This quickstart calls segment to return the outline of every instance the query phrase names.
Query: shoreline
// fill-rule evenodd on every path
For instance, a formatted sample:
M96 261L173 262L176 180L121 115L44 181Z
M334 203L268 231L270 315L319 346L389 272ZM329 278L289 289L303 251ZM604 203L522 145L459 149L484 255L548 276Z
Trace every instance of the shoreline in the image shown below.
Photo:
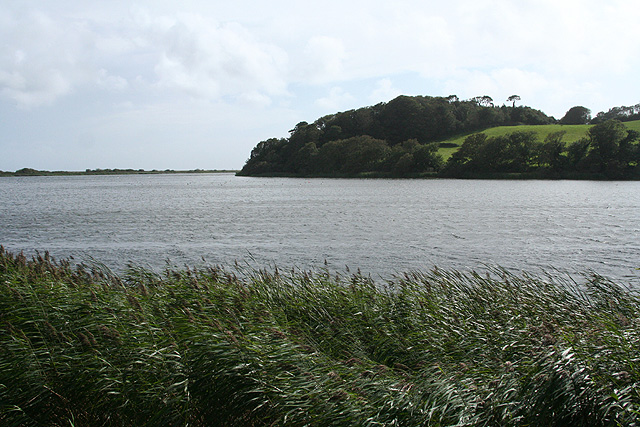
M128 169L88 169L84 171L55 171L39 170L27 168L23 168L14 172L6 171L0 171L0 177L44 176L78 176L123 175L128 175L171 174L187 174L185 173L196 174L225 173L237 173L239 170L227 169L221 169L206 170L202 169L182 170L174 170L170 169L160 170Z

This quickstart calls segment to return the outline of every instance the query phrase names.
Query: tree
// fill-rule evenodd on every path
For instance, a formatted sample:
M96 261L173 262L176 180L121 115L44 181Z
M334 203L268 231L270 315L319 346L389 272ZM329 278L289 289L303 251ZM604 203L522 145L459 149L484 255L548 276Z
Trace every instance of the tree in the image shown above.
M423 139L424 128L423 123L425 118L424 109L417 97L400 96L387 103L386 107L378 117L381 125L384 130L384 138L390 145L394 145L410 139L415 138L419 140Z
M487 173L500 172L511 172L509 165L509 143L508 136L501 136L489 137L480 148L475 158L472 162L479 172Z
M369 136L353 137L343 142L345 147L343 171L348 173L369 172L378 170L388 154L389 148L385 141L373 138Z
M332 125L324 132L324 138L328 141L339 140L342 134L342 130L341 126L336 125Z
M487 137L486 133L478 133L467 136L463 143L457 151L453 153L449 160L449 163L460 165L463 165L473 161L477 156L482 146L486 143Z
M591 120L591 124L596 124L601 123L605 121L613 119L622 121L622 122L640 119L640 104L635 105L627 107L628 106L614 107L605 112L600 112Z
M311 167L316 171L323 174L351 174L365 172L376 172L384 162L389 152L389 148L385 141L376 139L369 136L359 136L343 140L330 141L324 144L317 152L317 156L314 157ZM312 154L314 147L310 147Z
M317 147L315 142L310 142L301 147L297 152L294 157L294 167L296 173L308 174L314 172L314 168L316 167L317 163L316 159L318 155L319 151Z
M563 139L567 131L562 131L554 132L547 135L544 142L538 146L538 162L539 166L543 166L547 165L552 170L557 171L563 168L566 158L562 154L565 150L565 144Z
M443 162L443 158L438 152L438 143L431 143L427 144L418 145L412 152L415 163L416 171L419 172L434 170L439 170L442 166Z
M464 141L459 150L450 157L443 172L444 175L453 176L464 176L468 174L485 173L517 173L526 172L531 164L531 159L535 153L534 149L537 143L537 134L531 131L527 132L518 131L505 135L488 137L483 133L479 133L468 136Z
M493 106L493 99L489 96L486 95L482 96L478 96L471 99L471 101L477 104L478 105L488 107Z
M590 143L588 138L584 137L570 143L567 147L567 158L568 162L572 169L579 170L585 169L588 167L587 154L589 149Z
M406 174L410 172L414 169L415 165L414 156L410 153L405 153L399 159L394 166L394 171L401 174Z
M484 133L477 133L467 136L458 150L454 152L445 165L443 172L445 176L462 176L468 172L476 172L479 154L487 140L487 135Z
M521 100L521 97L517 95L511 95L507 100L507 102L511 102L514 104L512 105L515 109L515 102Z
M640 155L640 148L638 145L633 143L640 140L640 132L632 129L627 129L627 136L620 144L620 150L619 155L622 160L628 163L635 163L637 164L640 160L639 153Z
M601 171L615 169L620 165L618 162L619 158L620 144L624 141L628 134L626 126L617 120L610 120L596 125L589 129L588 134L593 152L593 154L600 164Z
M518 107L508 108L504 107L506 119L510 121L510 124L528 124L532 125L549 124L557 122L539 110L535 110L529 107L517 106Z
M569 125L578 124L586 124L590 122L591 116L591 110L585 107L581 106L574 106L566 112L565 116L560 120L560 124L565 124Z
M538 143L537 138L537 133L534 131L517 131L506 135L507 141L506 164L504 167L510 171L515 172L525 172L531 164L531 161L534 154L534 150Z

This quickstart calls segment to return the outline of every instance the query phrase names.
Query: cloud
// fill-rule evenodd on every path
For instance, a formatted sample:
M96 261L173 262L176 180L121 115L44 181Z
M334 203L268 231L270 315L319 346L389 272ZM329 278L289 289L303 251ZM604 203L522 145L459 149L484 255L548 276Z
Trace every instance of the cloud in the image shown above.
M178 20L170 28L158 35L161 58L155 68L159 85L179 89L194 97L214 99L227 96L243 99L254 99L263 104L268 103L267 98L274 95L285 95L287 91L286 75L287 71L287 54L281 49L271 44L258 41L251 32L238 23L221 24L196 16L185 16Z
M343 78L344 68L343 62L346 56L345 48L343 42L337 38L325 36L316 36L309 39L303 51L303 63L299 64L301 74L298 78L306 82L310 82L318 84L339 80Z
M128 81L124 78L120 76L109 75L109 74L105 69L101 69L98 73L96 81L99 86L114 90L121 91L125 90L129 85Z
M369 97L371 103L376 104L380 102L386 102L391 100L402 94L401 90L395 87L390 79L386 78L378 81L375 88Z
M6 97L14 100L20 107L27 108L46 104L50 104L59 96L68 93L70 89L70 83L64 78L59 70L50 69L45 73L32 73L21 70L13 70L9 72L0 69L0 93Z
M261 39L241 24L231 22L220 24L211 18L192 14L177 14L173 16L153 15L143 8L135 7L118 19L88 15L50 15L44 10L16 9L0 9L0 36L5 41L0 48L0 93L25 108L47 105L80 87L93 85L102 90L124 90L135 78L161 89L175 89L192 97L217 100L223 96L247 102L254 100L263 105L268 105L272 96L287 96L288 55L282 48Z
M72 88L71 74L75 73L75 55L73 49L76 45L65 33L59 25L44 14L36 12L21 14L14 14L6 10L0 10L0 37L3 41L0 50L0 92L4 97L14 100L19 107L26 108L52 103L57 98L70 92Z
M326 111L334 111L344 109L351 105L356 100L350 93L346 92L340 87L333 87L329 93L326 97L319 98L315 103L315 104Z

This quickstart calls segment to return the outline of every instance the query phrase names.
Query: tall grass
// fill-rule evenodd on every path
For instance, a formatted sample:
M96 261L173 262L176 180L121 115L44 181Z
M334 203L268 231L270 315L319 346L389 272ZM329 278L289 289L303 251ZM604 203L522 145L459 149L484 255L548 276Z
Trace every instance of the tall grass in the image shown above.
M624 426L638 424L640 364L640 300L636 293L594 274L577 283L559 275L532 277L495 269L483 274L437 270L407 273L383 284L359 274L340 278L323 271L240 271L221 267L169 269L159 274L132 266L121 278L98 266L74 265L39 255L32 258L10 254L0 247L0 426L268 426L272 425L455 426Z

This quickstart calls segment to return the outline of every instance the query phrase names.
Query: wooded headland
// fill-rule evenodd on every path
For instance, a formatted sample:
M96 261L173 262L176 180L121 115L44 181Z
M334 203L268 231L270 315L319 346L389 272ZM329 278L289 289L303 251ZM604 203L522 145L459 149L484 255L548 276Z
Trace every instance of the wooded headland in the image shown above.
M445 97L401 96L389 102L325 116L312 123L300 122L292 129L288 138L271 138L257 144L239 175L251 176L418 177L488 178L493 177L619 179L639 179L640 104L633 107L616 107L591 119L590 111L583 107L572 107L563 118L558 120L530 107L515 106L515 97L511 106L495 106L489 96L460 101L456 96Z

